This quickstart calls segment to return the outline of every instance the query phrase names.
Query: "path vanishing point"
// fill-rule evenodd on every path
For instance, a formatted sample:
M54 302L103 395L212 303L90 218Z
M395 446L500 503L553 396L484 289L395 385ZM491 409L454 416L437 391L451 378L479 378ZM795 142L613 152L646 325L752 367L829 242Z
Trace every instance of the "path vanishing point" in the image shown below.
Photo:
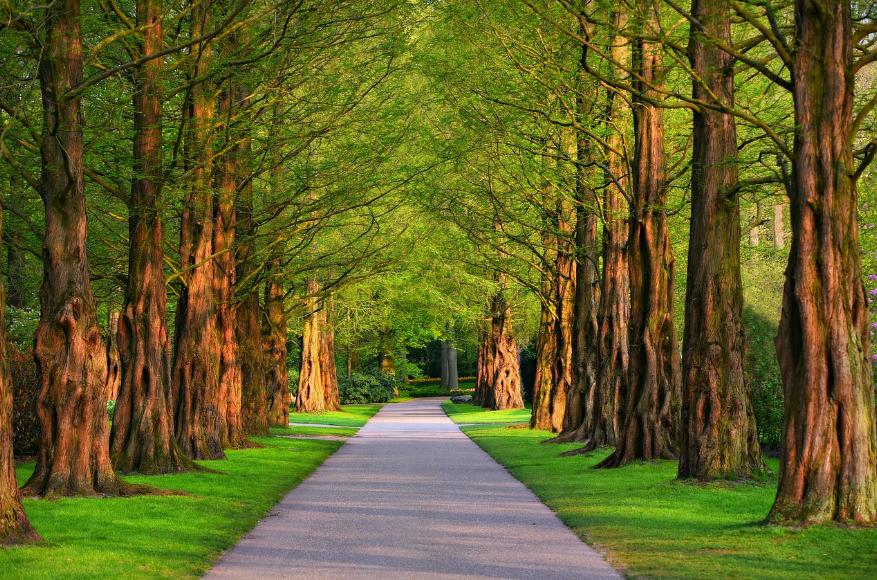
M460 431L440 408L441 399L417 399L384 407L362 429L299 486L290 492L256 527L222 557L204 579L394 580L398 579L435 580L465 579L520 580L621 579L621 575L563 524L537 497Z

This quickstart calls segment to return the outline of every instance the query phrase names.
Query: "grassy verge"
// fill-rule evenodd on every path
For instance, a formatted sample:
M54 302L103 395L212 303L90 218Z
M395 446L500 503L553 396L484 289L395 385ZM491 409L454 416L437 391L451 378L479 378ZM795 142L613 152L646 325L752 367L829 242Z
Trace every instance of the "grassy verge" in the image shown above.
M455 404L448 401L442 403L442 406L448 416L457 424L476 423L481 423L485 424L494 423L524 423L530 420L531 412L529 404L526 409L503 411L488 411L487 409L469 404Z
M189 492L193 497L159 497L62 499L55 501L25 500L25 508L32 523L46 541L40 545L0 549L0 579L159 578L196 578L203 574L222 553L254 526L266 512L341 446L341 442L320 440L301 440L268 437L255 439L265 448L227 451L228 460L198 462L223 474L193 473L176 475L125 477L127 481ZM34 464L25 464L16 469L19 482L27 481Z
M290 423L326 424L329 425L355 427L362 427L373 416L379 411L382 405L378 404L372 405L345 405L343 411L328 412L311 414L303 413L290 413Z
M359 428L349 427L320 427L298 426L291 426L286 428L280 427L271 427L270 431L272 435L290 436L328 436L351 437L356 434Z
M877 529L853 529L837 526L789 529L761 525L777 491L775 478L759 484L738 484L726 482L702 486L675 481L677 463L637 464L614 470L595 470L590 468L609 453L608 449L588 456L560 457L561 452L579 447L575 445L540 445L551 433L481 425L463 428L472 439L540 497L577 534L607 551L609 559L621 567L628 577L705 579L726 578L766 579L830 579L875 577L877 557ZM776 461L770 467L776 472Z

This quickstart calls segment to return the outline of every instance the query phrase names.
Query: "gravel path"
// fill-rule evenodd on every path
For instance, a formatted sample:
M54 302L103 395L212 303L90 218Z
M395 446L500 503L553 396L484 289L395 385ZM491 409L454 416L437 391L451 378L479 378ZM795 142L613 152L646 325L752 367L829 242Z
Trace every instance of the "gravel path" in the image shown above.
M570 530L528 490L461 432L440 409L441 399L417 399L385 407L309 478L296 488L203 577L207 579L395 580L400 579L433 580L467 579L514 580L620 579L620 575Z

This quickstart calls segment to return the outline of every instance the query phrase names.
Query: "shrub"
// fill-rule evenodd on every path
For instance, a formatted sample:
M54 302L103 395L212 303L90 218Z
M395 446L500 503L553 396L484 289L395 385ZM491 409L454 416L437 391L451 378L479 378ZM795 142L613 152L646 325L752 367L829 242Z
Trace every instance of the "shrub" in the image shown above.
M40 318L40 309L8 307L6 309L7 339L10 344L15 346L21 351L29 351L33 344L34 337Z
M32 455L37 453L39 444L40 430L39 420L37 414L37 397L39 388L37 376L37 367L31 353L20 348L11 342L8 346L8 359L12 377L13 407L12 419L13 423L13 448L16 455Z
M357 372L351 372L349 377L339 382L340 403L345 404L383 403L392 399L396 391L396 382L394 376L381 373L375 374L368 374Z

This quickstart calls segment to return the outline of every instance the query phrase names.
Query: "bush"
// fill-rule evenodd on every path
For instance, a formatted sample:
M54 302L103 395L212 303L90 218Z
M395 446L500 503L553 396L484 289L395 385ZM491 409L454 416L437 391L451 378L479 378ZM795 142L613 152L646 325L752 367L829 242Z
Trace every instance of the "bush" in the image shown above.
M339 387L340 403L346 404L384 403L393 398L396 392L396 381L394 375L387 375L383 373L371 374L352 372L349 377L341 381Z
M37 414L37 397L39 388L37 376L37 367L31 353L18 347L11 342L8 346L8 360L12 376L13 408L12 418L13 424L13 449L16 455L33 455L37 453L39 444L40 430L39 420Z
M15 346L21 351L29 351L33 344L34 336L39 323L40 315L39 309L6 307L7 339L9 344Z

